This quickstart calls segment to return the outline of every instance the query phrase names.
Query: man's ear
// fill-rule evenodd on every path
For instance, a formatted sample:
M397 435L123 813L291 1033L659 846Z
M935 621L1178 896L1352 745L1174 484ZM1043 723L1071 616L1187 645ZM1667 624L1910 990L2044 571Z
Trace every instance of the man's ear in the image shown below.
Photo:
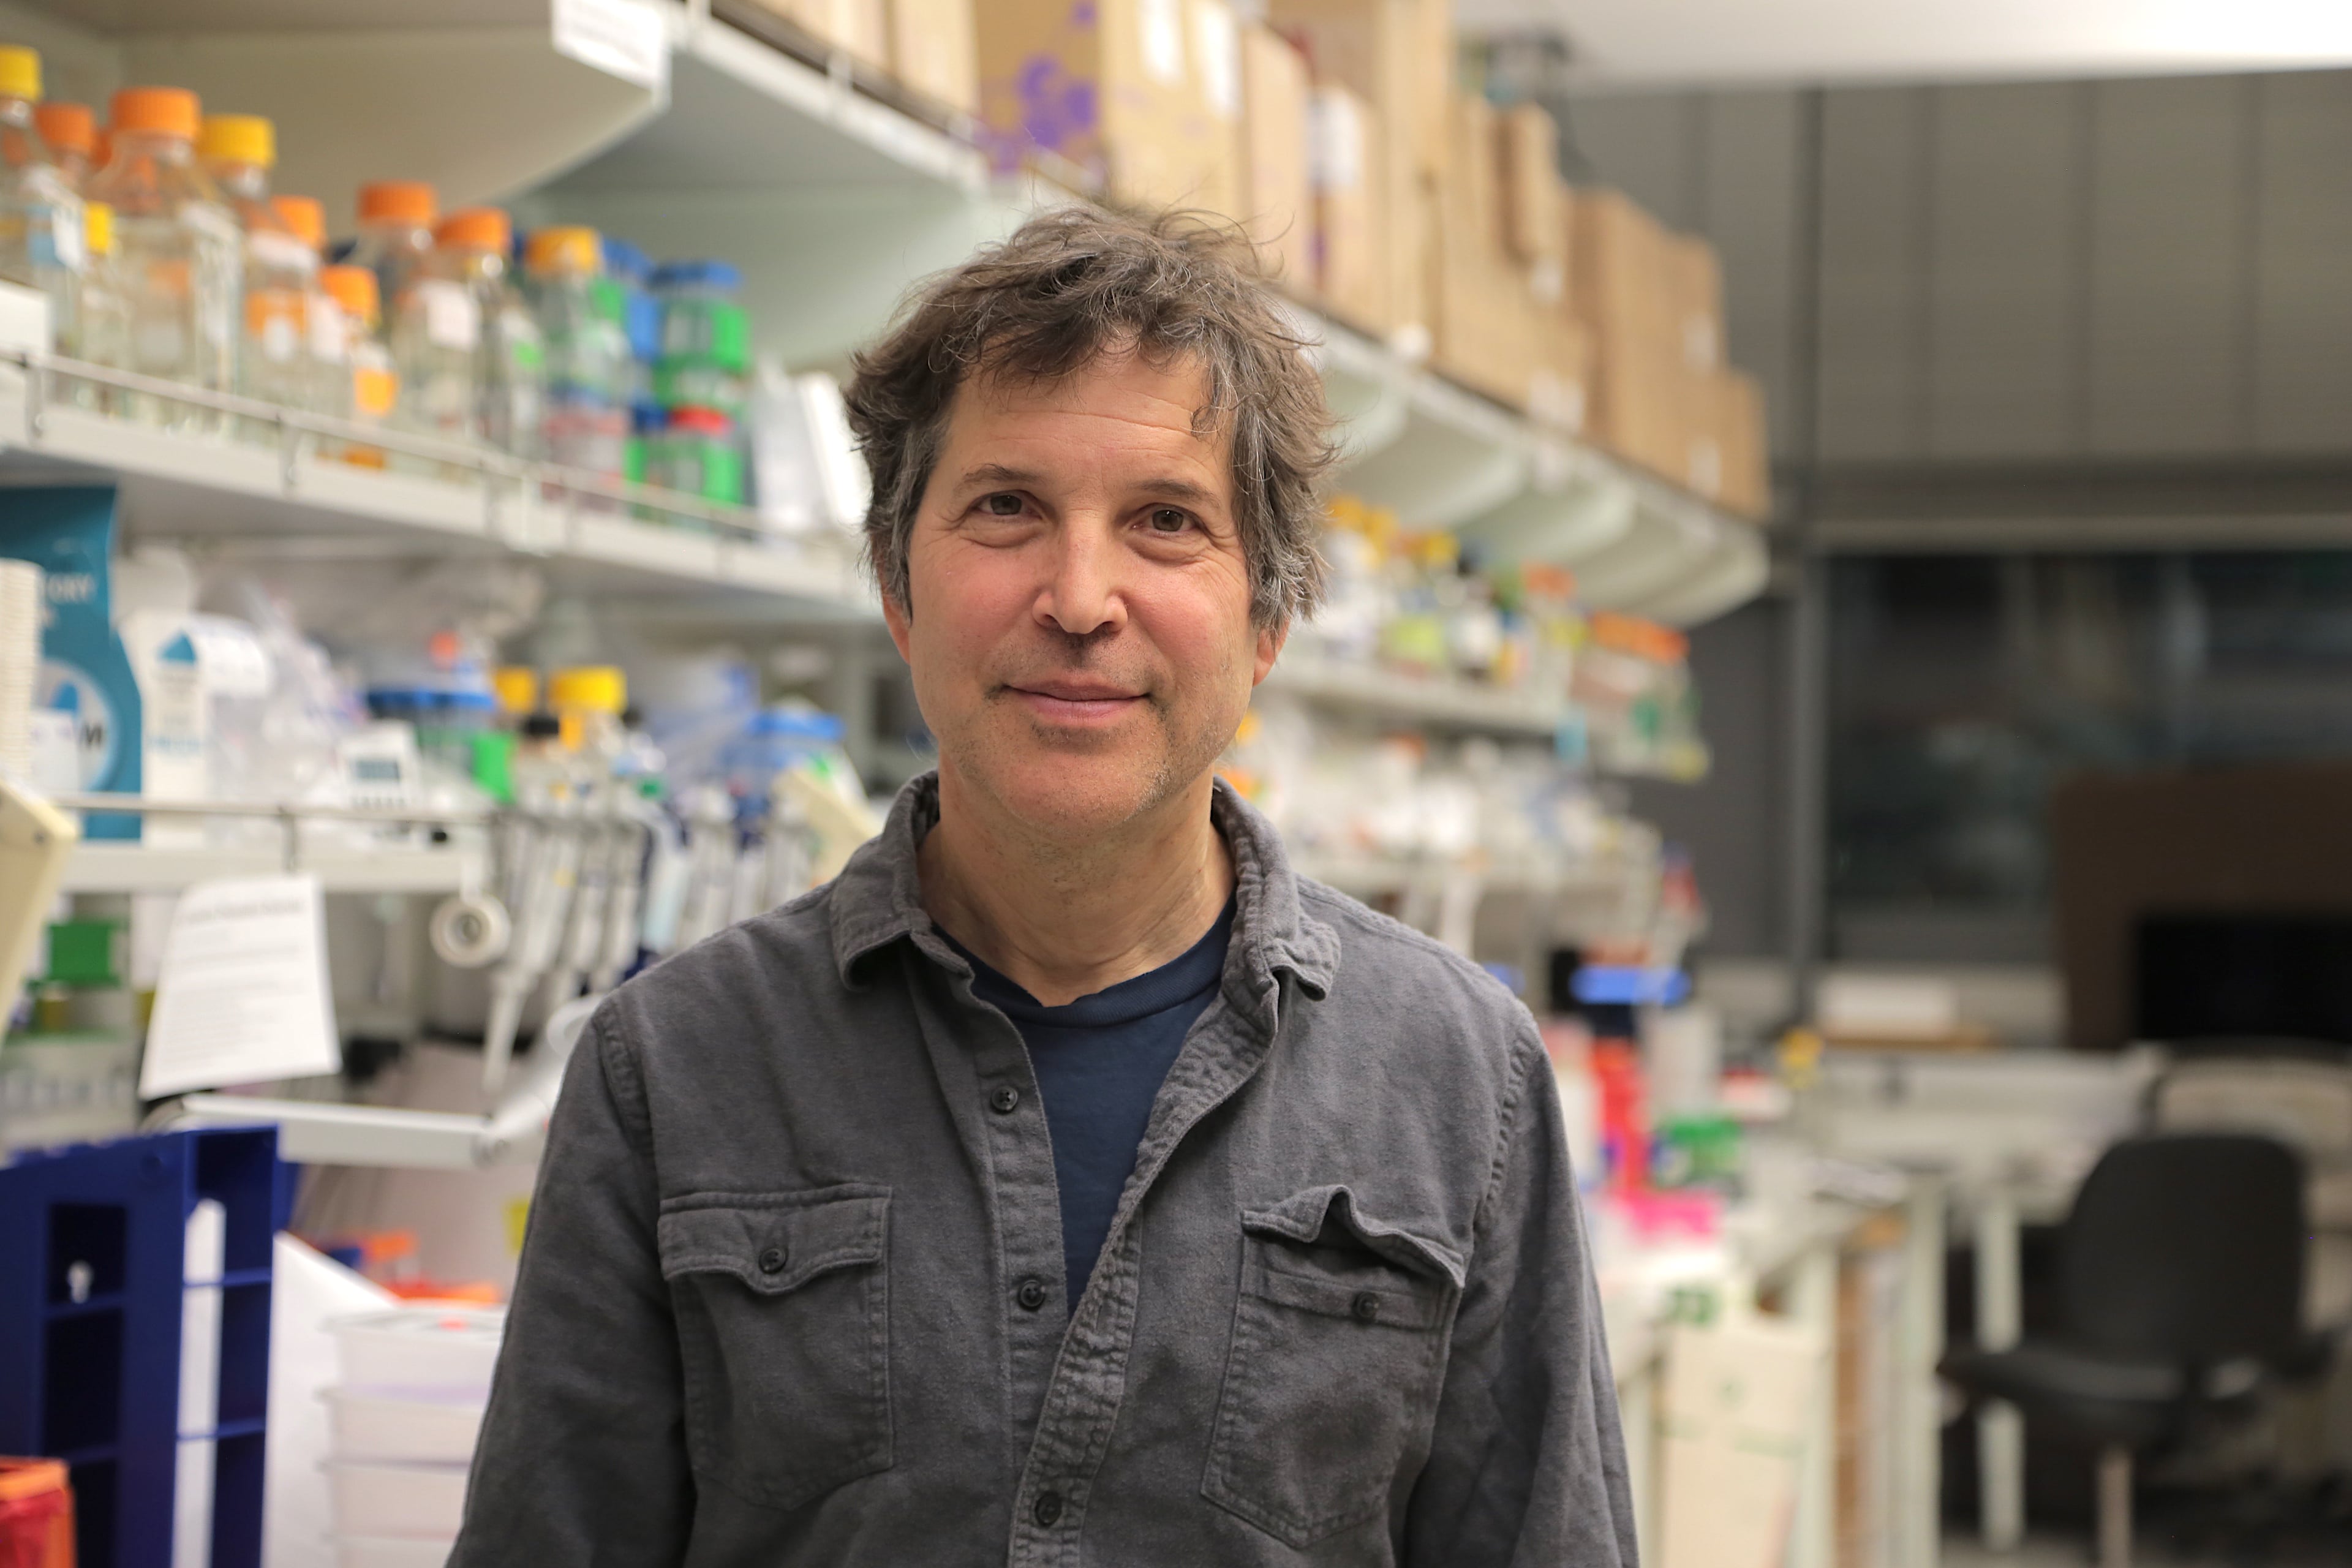
M1262 682L1271 670L1286 641L1289 626L1289 619L1286 617L1272 626L1259 628L1256 634L1256 644L1252 683L1253 687Z
M912 666L908 645L911 617L908 609L877 571L877 584L883 615L893 643L902 658Z

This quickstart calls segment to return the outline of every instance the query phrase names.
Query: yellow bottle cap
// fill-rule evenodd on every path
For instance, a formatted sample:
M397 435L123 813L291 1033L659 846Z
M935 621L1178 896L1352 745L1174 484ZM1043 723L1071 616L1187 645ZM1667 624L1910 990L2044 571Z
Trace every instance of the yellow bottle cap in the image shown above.
M601 269L601 238L596 229L582 226L559 226L538 229L530 236L526 255L527 268L535 276L561 272L593 273Z
M93 255L109 256L115 251L114 212L110 204L100 202L85 202L85 226L87 247Z
M616 667L578 667L554 671L548 679L549 706L558 710L585 710L617 715L627 706L625 672Z
M37 101L42 92L41 59L37 51L22 47L0 46L0 95Z
M501 710L510 715L520 716L534 712L538 707L540 680L536 670L528 667L500 667L493 674L493 686Z
M265 117L238 114L205 115L198 142L198 154L208 162L255 164L266 168L275 165L275 124Z

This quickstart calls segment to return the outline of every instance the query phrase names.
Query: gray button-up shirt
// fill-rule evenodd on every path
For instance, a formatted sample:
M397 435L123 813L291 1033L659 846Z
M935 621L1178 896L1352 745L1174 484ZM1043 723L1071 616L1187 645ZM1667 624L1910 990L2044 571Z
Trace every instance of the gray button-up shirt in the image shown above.
M1447 1564L1632 1568L1635 1543L1613 1390L1553 1081L1531 1017L1497 982L1437 944L1290 870L1271 826L1220 784L1213 809L1237 871L1237 912L1220 994L1192 1027L1161 1089L1090 1285L1066 1319L1055 1180L1046 1121L1016 1028L985 1003L919 903L916 846L937 817L936 781L920 779L834 883L677 956L624 986L593 1016L555 1112L454 1568L1051 1565Z

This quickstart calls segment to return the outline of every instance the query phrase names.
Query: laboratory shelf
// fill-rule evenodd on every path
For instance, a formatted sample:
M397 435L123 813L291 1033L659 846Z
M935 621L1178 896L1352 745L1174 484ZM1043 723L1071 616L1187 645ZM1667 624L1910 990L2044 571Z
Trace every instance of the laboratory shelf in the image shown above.
M1319 705L1358 712L1380 721L1549 740L1573 713L1570 704L1544 695L1496 689L1460 679L1417 676L1360 661L1334 658L1309 647L1295 647L1285 651L1259 689L1266 693L1293 695Z
M177 893L198 882L222 879L266 877L294 871L316 876L326 893L452 894L482 880L487 858L476 851L456 847L304 847L290 856L282 847L268 845L177 847L166 843L85 840L75 847L67 862L61 890L73 893Z
M795 364L836 364L885 325L905 289L1048 205L1085 199L1034 175L997 179L962 116L906 97L742 0L415 0L393 20L365 0L35 0L59 69L91 81L167 80L279 122L278 187L319 195L341 232L358 184L394 173L434 180L446 203L509 202L525 222L587 222L663 251L736 258L763 348ZM1576 570L1585 603L1689 626L1720 614L1760 592L1769 571L1765 531L1577 438L1469 392L1428 366L1423 344L1381 342L1300 305L1296 316L1343 424L1339 483L1417 528L1454 528L1489 562L1543 561ZM130 478L132 507L200 531L305 532L328 515L467 546L542 555L559 591L733 593L726 610L754 622L873 613L871 595L841 562L811 563L715 538L698 541L530 504L505 507L297 463L275 477L270 457L231 453L155 465L110 441L82 442L63 416L42 449Z
M593 481L544 467L517 465L494 454L452 452L454 479L362 467L318 455L307 438L279 447L174 432L57 402L58 388L92 377L132 379L36 353L0 352L0 484L116 483L125 534L134 540L267 540L272 559L423 560L467 552L527 558L540 564L556 590L594 596L689 596L716 613L757 614L798 604L816 614L854 612L869 598L848 541L813 541L803 549L758 537L755 513L669 496L664 501L696 513L691 529L624 516L619 500L567 489L551 498L549 486ZM299 426L330 428L329 423L291 416ZM236 399L214 398L221 407L252 407Z

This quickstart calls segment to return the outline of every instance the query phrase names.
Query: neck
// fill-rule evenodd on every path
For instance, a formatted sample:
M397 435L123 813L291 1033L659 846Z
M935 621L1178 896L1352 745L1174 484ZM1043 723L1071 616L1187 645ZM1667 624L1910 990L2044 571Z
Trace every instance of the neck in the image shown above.
M940 819L918 849L920 887L925 910L970 951L1046 1005L1061 1005L1160 967L1186 952L1213 923L1235 881L1229 853L1211 817L1209 776L1099 839L1075 846L1040 835L942 765L940 777Z

